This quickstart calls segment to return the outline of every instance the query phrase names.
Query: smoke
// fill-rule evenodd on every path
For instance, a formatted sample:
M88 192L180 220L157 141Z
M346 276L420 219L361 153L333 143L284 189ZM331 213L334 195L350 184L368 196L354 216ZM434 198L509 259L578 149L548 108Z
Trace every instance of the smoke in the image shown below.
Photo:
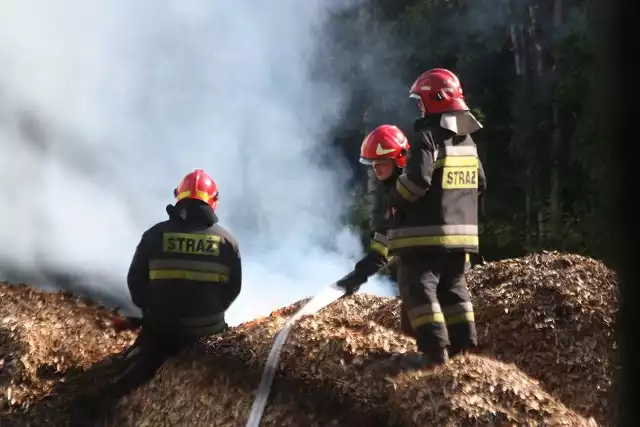
M357 236L340 223L347 207L350 172L345 163L331 151L330 132L349 100L331 74L321 79L314 75L315 52L330 40L324 29L328 18L339 7L322 0L209 2L203 0L159 1L64 1L4 0L0 16L0 202L3 206L0 227L0 269L48 273L79 277L88 293L107 297L132 310L125 282L130 259L144 229L167 218L164 210L180 177L194 168L204 168L216 179L222 195L218 211L221 224L237 236L243 258L244 288L227 316L233 325L312 294L348 272L362 252ZM386 293L386 287L377 278L363 287L363 292Z

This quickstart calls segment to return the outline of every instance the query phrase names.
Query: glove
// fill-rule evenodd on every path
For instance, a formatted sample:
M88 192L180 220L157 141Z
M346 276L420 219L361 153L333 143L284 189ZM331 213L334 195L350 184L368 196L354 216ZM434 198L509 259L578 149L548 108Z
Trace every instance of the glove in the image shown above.
M137 317L129 316L127 317L119 317L112 319L112 327L118 332L129 330L134 330L140 328L142 325L142 319Z
M347 295L350 295L358 291L362 284L363 284L367 281L368 277L356 270L354 270L336 282L337 286L345 289Z

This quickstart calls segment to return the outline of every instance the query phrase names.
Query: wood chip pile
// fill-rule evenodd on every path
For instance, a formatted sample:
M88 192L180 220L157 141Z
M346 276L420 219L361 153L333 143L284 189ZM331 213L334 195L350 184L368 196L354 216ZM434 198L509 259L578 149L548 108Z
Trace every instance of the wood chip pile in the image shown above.
M614 425L606 409L613 369L611 321L615 311L615 277L599 263L588 258L551 253L497 262L477 267L469 273L484 354L455 357L449 365L426 371L400 372L397 355L415 349L412 341L399 332L396 300L363 294L340 300L313 317L305 318L295 327L282 353L280 367L261 426L513 426L585 426L604 425ZM105 386L121 366L115 355L135 339L135 332L116 333L107 326L114 312L64 294L44 293L25 286L0 286L0 427L27 426L244 426L275 333L303 301L199 343L168 362L151 382L118 402L111 402L103 415L91 419L85 410L90 396L105 396Z
M466 275L472 295L482 352L506 363L514 363L526 374L540 381L542 387L578 413L595 418L602 425L614 425L614 404L612 378L619 364L616 358L614 321L618 309L616 275L599 261L577 255L552 252L543 252L516 259L508 259L477 266ZM390 328L401 330L398 318L399 306L398 301L391 301L374 313L371 319Z

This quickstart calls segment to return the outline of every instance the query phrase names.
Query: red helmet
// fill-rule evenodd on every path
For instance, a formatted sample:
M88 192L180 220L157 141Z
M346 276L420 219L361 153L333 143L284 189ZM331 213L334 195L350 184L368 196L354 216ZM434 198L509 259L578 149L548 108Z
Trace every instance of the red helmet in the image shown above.
M364 140L361 146L360 163L366 164L370 164L374 161L389 159L394 159L398 167L403 168L406 164L407 155L410 145L404 133L398 128L392 125L381 125L370 132Z
M183 178L174 191L174 195L177 201L189 198L199 200L205 202L215 210L217 206L219 195L217 185L213 179L204 171L200 169L196 169L189 173Z
M422 102L422 106L427 114L434 114L459 111L468 111L469 109L463 97L463 91L459 80L457 76L449 70L440 68L435 68L422 73L416 80L411 87L410 92L410 97L418 99Z

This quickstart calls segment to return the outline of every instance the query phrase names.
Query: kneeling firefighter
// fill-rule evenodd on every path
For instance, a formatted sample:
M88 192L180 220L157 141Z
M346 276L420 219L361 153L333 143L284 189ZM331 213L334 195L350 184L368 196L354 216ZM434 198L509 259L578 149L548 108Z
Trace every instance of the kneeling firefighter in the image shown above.
M159 223L144 232L133 257L127 277L132 302L142 310L142 327L137 340L126 354L127 368L117 382L118 394L126 393L152 378L165 361L193 342L203 337L226 330L225 312L235 300L241 291L241 259L237 242L231 234L219 225L215 212L219 197L216 183L205 171L197 169L185 176L173 192L178 203L166 207L169 219Z
M388 254L399 257L398 274L399 289L422 356L417 361L421 366L445 363L449 356L470 350L478 345L473 309L465 277L465 253L479 253L478 222L478 197L486 191L486 177L473 140L470 134L482 128L467 107L458 77L447 69L433 69L422 73L410 88L410 97L417 100L422 116L413 124L418 136L411 144L406 165L389 194L389 203L395 213L388 234Z

